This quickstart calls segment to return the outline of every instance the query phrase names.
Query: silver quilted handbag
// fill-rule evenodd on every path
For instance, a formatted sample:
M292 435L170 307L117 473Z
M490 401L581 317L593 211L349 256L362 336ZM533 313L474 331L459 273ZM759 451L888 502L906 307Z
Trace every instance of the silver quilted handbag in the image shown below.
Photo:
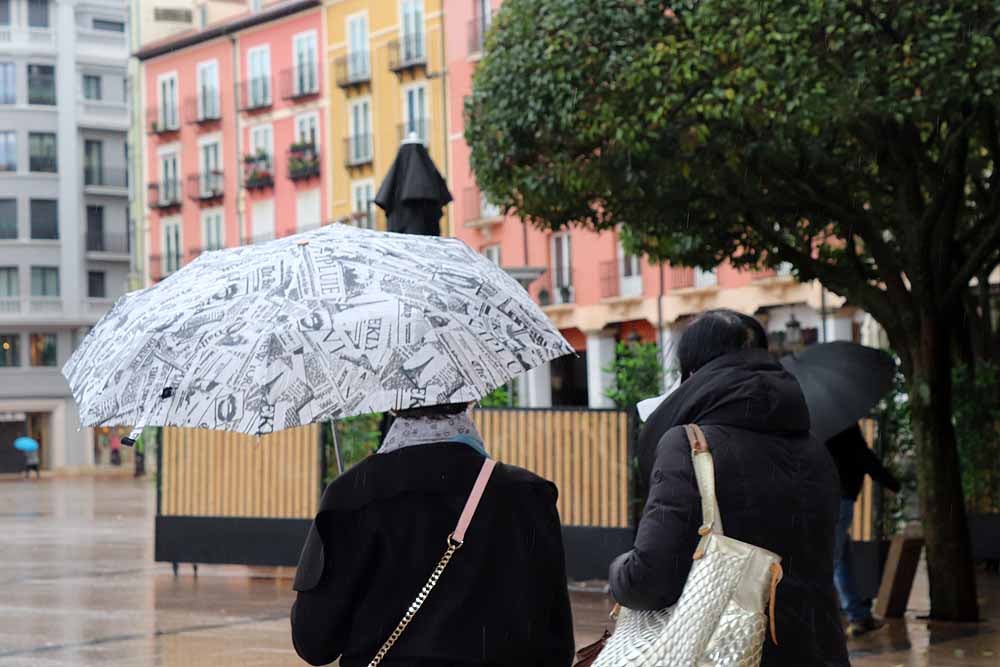
M594 667L757 667L761 661L769 614L772 639L776 643L774 620L775 591L782 575L779 555L724 535L715 492L714 462L705 436L697 425L684 426L691 446L693 464L702 504L703 523L698 532L702 537L694 554L694 561L678 603L667 609L647 612L621 608L615 630L594 663Z

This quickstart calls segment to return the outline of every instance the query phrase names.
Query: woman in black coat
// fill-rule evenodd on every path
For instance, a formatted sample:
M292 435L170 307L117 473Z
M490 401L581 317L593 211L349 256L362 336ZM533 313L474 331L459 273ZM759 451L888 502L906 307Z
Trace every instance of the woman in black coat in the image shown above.
M483 464L485 450L463 405L400 412L379 452L367 458L328 486L302 553L294 586L298 593L291 614L293 644L300 657L314 665L328 664L340 657L340 667L367 666L413 602L437 564ZM464 541L420 611L381 664L387 667L567 667L573 660L574 642L555 485L520 468L497 464Z
M809 412L797 382L766 351L766 333L755 319L730 311L707 311L688 327L677 348L682 384L650 416L638 442L640 473L649 483L649 495L632 550L618 557L611 566L610 587L615 600L632 609L661 609L677 603L690 570L702 519L700 499L683 424L699 424L707 436L715 463L718 502L726 535L774 552L783 558L784 578L777 590L776 611L777 646L766 639L762 666L769 667L849 666L843 632L832 582L832 558L839 496L836 469L824 445L810 436Z

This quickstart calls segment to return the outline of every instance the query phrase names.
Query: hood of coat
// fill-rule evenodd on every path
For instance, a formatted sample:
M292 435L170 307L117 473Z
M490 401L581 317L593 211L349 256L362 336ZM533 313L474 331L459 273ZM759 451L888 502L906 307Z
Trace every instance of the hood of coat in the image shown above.
M789 373L764 349L743 350L720 357L705 365L685 381L651 413L638 437L637 452L642 479L649 478L660 439L674 427L691 423L702 426L721 425L765 434L784 435L800 435L809 432L810 424L808 408L797 380Z

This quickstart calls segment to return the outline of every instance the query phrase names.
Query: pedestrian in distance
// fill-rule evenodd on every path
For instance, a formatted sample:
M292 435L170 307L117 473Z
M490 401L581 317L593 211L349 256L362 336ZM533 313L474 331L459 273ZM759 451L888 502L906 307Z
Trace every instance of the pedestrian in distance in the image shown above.
M292 640L298 655L312 665L326 665L339 658L341 667L363 667L373 663L386 667L570 667L575 651L555 485L527 471L492 461L464 403L399 411L378 451L335 479L325 491L300 559L294 585L298 595L291 611Z
M40 457L37 449L24 451L24 456L25 460L24 465L24 477L26 480L30 479L30 473L34 471L36 479L40 479Z
M836 465L839 477L840 507L834 546L834 581L843 613L848 620L847 637L857 637L882 627L883 623L872 615L872 601L862 597L858 591L854 576L851 529L856 501L861 491L865 476L870 476L881 485L895 493L899 492L901 486L897 479L882 465L875 454L868 446L859 426L855 424L827 441L827 447Z
M843 627L838 613L831 560L838 509L836 469L823 443L811 437L809 412L798 382L768 353L766 333L760 323L748 316L724 309L704 312L684 332L676 348L682 383L651 413L638 439L639 474L648 482L649 493L632 549L613 561L608 581L615 601L630 609L657 610L673 606L682 594L699 540L702 511L685 424L696 424L702 428L714 459L716 496L725 535L780 555L784 576L774 598L776 641L764 640L762 667L849 666Z

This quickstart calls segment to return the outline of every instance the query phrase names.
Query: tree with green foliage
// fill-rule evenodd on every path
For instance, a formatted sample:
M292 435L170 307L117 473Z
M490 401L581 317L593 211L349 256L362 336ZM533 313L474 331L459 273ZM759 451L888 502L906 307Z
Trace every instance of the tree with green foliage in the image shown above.
M664 2L659 0L506 0L493 24L474 82L466 130L478 183L490 199L549 229L580 225L600 230L623 227L632 250L678 264L709 267L724 261L748 270L790 262L800 280L816 280L879 320L901 360L910 399L929 570L932 618L965 621L978 618L975 581L952 415L952 369L957 332L972 278L988 274L1000 259L1000 4L992 0L910 2L902 0L729 0Z
M603 371L612 375L613 379L611 386L605 391L605 395L612 400L619 409L633 409L638 402L662 393L663 367L659 348L655 343L631 342L617 342L615 360Z

